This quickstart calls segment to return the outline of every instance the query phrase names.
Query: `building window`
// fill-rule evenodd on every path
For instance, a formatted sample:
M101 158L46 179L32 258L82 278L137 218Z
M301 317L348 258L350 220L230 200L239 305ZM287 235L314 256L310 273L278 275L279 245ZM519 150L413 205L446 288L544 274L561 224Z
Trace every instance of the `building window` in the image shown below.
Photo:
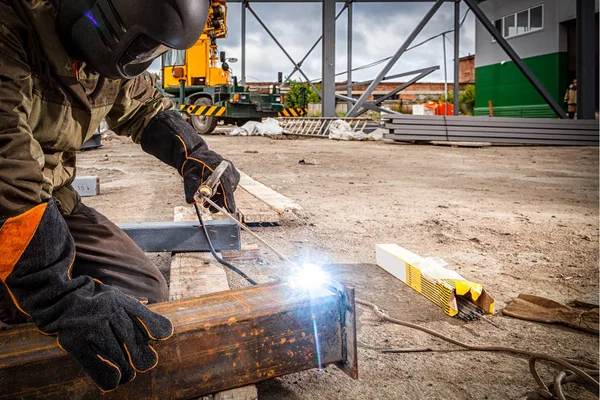
M493 23L497 31L505 38L509 38L543 29L543 5L539 5L534 7L520 11L516 13L508 15L493 21ZM492 41L496 41L493 38Z

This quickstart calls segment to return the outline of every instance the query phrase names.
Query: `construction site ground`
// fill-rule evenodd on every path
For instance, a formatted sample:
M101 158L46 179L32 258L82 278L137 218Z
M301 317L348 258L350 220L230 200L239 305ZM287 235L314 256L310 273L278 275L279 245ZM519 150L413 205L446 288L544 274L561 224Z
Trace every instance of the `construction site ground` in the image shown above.
M491 318L498 326L481 321L467 323L444 314L441 309L375 265L375 245L381 243L396 243L420 255L441 257L466 278L481 283L496 300L497 312L520 293L538 294L565 303L577 299L598 299L598 148L519 147L458 148L369 142L340 142L323 139L277 140L261 137L206 136L209 145L250 176L304 206L304 212L290 217L281 225L254 229L287 255L323 265L331 276L356 287L357 297L376 303L392 316L428 327L472 344L513 346L598 363L598 337L564 327L519 320L498 314ZM368 309L358 308L359 380L353 381L333 366L320 373L316 369L258 383L259 399L521 399L536 385L528 370L527 360L507 355L456 351L382 355L379 348L411 348L456 349L450 345L416 331L379 321ZM102 195L83 200L116 222L172 221L174 207L185 204L182 182L177 172L145 153L129 139L108 135L102 148L80 153L78 175L99 175ZM244 271L261 282L287 278L290 270L265 249L261 261L239 264ZM595 398L594 394L569 384L570 398ZM168 255L149 255L168 274ZM231 288L241 288L246 282L228 272ZM255 243L247 235L243 243ZM542 368L550 380L550 369Z

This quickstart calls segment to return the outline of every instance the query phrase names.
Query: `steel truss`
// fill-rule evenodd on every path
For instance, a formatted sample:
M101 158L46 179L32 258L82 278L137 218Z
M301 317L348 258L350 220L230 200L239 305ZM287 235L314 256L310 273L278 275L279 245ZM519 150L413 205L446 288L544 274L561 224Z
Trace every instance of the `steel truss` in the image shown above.
M299 62L295 61L263 21L251 7L250 3L269 3L284 2L280 0L227 0L231 3L242 3L242 73L241 82L246 85L246 11L250 12L291 62L293 69L285 81L284 86L297 71L322 99L322 116L327 117L335 117L335 98L345 100L352 106L348 113L348 117L355 117L361 115L368 110L391 111L381 107L382 99L371 102L367 101L382 81L441 6L445 2L454 2L454 93L459 94L460 1L464 2L538 92L559 118L567 118L564 111L505 39L495 29L493 25L474 0L299 0L287 0L286 3L322 2L322 35ZM418 23L412 32L369 85L359 99L352 98L352 57L353 3L359 2L373 3L402 2L434 2L433 6ZM347 72L349 84L342 87L348 90L346 96L335 95L335 29L336 21L339 17L347 10L348 24ZM581 87L586 89L579 94L586 103L582 108L584 118L593 118L593 88L595 83L586 82L594 78L593 74L585 72L593 70L593 57L578 57L578 70L586 81ZM322 43L322 91L315 86L302 69L303 64L321 41ZM589 49L589 40L584 42L584 36L594 27L589 18L581 18L584 22L578 32L579 55ZM388 99L426 75L420 72L419 76L391 91L383 99ZM578 16L585 16L584 12L586 0L578 0ZM458 95L454 95L454 112L456 116L459 112ZM335 3L344 3L344 7L336 14L335 10ZM434 69L430 73L439 67L429 67Z

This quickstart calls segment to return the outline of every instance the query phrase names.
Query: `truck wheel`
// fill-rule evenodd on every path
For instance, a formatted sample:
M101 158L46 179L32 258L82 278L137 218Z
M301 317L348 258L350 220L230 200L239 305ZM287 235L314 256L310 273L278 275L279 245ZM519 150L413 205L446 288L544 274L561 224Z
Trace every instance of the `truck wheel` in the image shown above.
M192 125L196 131L200 134L209 134L213 132L217 125L218 121L216 117L208 116L191 116L190 119ZM194 102L194 105L203 106L208 106L212 105L211 98L201 97Z

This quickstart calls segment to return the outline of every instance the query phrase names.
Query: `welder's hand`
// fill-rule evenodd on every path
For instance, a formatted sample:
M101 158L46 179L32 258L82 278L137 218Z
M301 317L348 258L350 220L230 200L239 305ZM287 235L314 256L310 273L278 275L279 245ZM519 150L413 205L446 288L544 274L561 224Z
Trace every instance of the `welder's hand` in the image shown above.
M221 162L223 158L215 152L209 151L203 151L201 152L195 152L190 155L182 167L182 173L184 180L184 187L187 203L194 203L194 196L203 182L210 177L214 170ZM232 214L236 213L236 208L234 194L240 179L239 173L230 161L229 166L220 178L220 184L215 188L215 192L211 199L218 205L225 208ZM218 212L212 207L208 208L213 212Z
M223 160L221 156L208 148L207 144L197 133L181 116L177 111L169 110L160 113L153 118L142 135L141 142L143 150L155 156L164 162L176 168L184 179L184 186L186 201L191 204L195 202L194 196L200 186L212 173ZM230 161L230 165L221 177L212 200L221 207L225 207L232 214L236 212L234 193L240 178L239 174ZM210 208L212 212L218 212L214 208Z
M152 346L148 344L149 340L165 340L173 334L173 327L169 319L153 312L136 300L109 286L96 283L94 293L78 294L76 299L57 324L58 344L75 359L100 388L105 391L116 389L118 385L126 383L134 379L137 372L146 372L154 368L158 363L158 355Z
M120 384L131 381L135 376L136 371L141 372L154 368L159 360L157 354L147 342L151 339L162 340L170 337L174 328L168 319L151 311L136 300L111 287L84 275L71 278L71 270L75 257L75 243L54 198L17 216L0 221L0 278L17 306L30 317L39 330L48 335L57 335L57 343L73 357L103 391L114 390Z

